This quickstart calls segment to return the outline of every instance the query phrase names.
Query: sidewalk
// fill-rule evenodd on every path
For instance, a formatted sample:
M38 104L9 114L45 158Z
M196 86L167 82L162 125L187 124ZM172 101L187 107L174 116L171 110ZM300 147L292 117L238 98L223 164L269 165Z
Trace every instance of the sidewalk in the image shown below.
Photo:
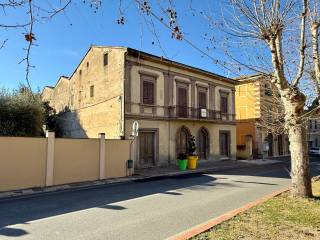
M179 171L177 166L159 167L155 167L143 169L136 169L134 176L127 177L94 181L87 182L73 183L55 186L40 188L34 188L19 190L10 191L4 192L0 192L0 202L12 199L17 199L31 197L38 195L44 195L53 194L57 192L66 192L75 191L83 189L95 188L104 187L105 185L126 183L127 182L149 180L156 180L160 178L164 178L172 176L200 173L205 173L235 169L239 169L248 167L256 165L265 165L282 163L284 162L280 160L268 159L260 159L258 160L232 160L210 161L200 161L198 164L197 169L193 170Z
M135 170L135 174L136 174L144 178L149 178L165 176L180 175L194 173L202 173L218 171L248 167L256 165L264 165L282 163L283 161L272 159L257 159L253 160L230 160L208 161L199 161L198 164L197 169L193 170L179 171L177 166L172 165L167 167L155 167L143 169L139 169Z

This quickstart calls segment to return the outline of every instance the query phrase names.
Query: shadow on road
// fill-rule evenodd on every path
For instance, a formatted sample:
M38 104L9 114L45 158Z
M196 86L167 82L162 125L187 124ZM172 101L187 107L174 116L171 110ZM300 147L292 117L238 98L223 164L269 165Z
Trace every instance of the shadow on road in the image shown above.
M201 191L212 191L212 187L216 188L239 187L236 182L242 183L239 181L225 183L217 182L213 175L196 173L190 175L161 178L152 181L144 180L123 184L99 186L95 188L70 191L71 192L58 192L26 199L14 200L0 203L0 236L21 236L29 233L25 231L7 226L18 224L27 224L31 221L92 208L102 208L110 211L126 211L125 207L115 204L119 202L155 194L165 194L173 197L183 195L183 193L173 191L184 188ZM289 178L289 175L283 165L275 166L270 167L260 166L244 169L221 172L215 174L258 176L266 177ZM248 183L266 185L273 185L273 184L262 182L244 182Z
M76 191L55 193L48 195L39 196L31 198L14 200L0 203L0 235L28 234L20 230L6 227L10 225L26 223L30 221L54 216L77 211L96 207L103 208L108 210L125 211L125 207L112 204L114 203L159 193L177 196L183 193L171 192L177 189L183 188L204 189L210 187L205 185L209 183L214 183L215 178L211 176L199 174L192 174L187 177L162 179L146 182L133 182L125 184L100 186L96 188L78 190ZM222 187L226 187L226 184L218 184Z
M9 237L17 237L22 236L27 234L29 233L24 230L15 228L13 228L5 227L0 229L0 235L1 235Z

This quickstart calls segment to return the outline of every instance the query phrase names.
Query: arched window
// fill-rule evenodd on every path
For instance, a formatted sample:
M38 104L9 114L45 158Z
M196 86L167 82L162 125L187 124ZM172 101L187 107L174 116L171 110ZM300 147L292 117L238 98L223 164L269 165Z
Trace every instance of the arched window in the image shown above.
M189 129L184 126L182 126L182 127L178 129L176 137L176 151L177 155L181 153L187 153L188 143L188 139L191 134L190 133Z
M210 150L209 147L209 133L207 129L203 127L199 129L198 136L198 150L199 158L202 159L208 159Z

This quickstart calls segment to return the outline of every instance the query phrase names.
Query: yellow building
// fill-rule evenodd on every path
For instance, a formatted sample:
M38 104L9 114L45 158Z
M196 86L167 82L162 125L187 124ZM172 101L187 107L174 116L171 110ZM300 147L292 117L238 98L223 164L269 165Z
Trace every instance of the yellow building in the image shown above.
M236 92L235 101L236 99L236 116L237 138L237 156L240 158L256 158L280 156L289 154L289 143L287 135L284 132L283 125L281 122L281 118L284 113L280 100L276 95L276 90L270 83L270 81L266 81L264 76L260 75L255 75L251 76L247 76L237 79Z
M136 167L160 166L176 163L177 154L186 152L188 136L192 135L196 137L197 152L201 160L213 161L223 159L235 159L236 155L235 87L236 81L219 75L133 49L122 47L108 47L92 46L88 51L69 79L67 99L58 92L44 89L43 94L43 99L52 99L52 107L62 109L60 99L65 101L65 105L70 111L60 115L65 137L97 137L98 133L106 133L107 138L130 138L133 122L138 121L140 126L136 149ZM60 92L65 94L65 90Z

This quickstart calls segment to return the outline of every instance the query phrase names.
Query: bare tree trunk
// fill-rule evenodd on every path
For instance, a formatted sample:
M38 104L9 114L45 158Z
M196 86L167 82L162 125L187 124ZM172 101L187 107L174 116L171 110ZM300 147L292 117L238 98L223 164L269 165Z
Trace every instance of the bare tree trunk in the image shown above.
M306 130L304 126L292 126L289 130L289 136L291 156L291 166L292 188L292 195L298 197L311 197L312 195L311 180L309 166L309 160L307 144L307 139Z
M298 197L312 197L311 177L310 172L308 149L307 140L307 133L306 126L303 120L300 118L303 113L303 108L305 101L305 96L301 93L294 90L290 90L288 94L282 95L282 101L283 101L286 114L285 119L285 123L290 143L291 161L291 169L292 187L291 192L293 196Z

